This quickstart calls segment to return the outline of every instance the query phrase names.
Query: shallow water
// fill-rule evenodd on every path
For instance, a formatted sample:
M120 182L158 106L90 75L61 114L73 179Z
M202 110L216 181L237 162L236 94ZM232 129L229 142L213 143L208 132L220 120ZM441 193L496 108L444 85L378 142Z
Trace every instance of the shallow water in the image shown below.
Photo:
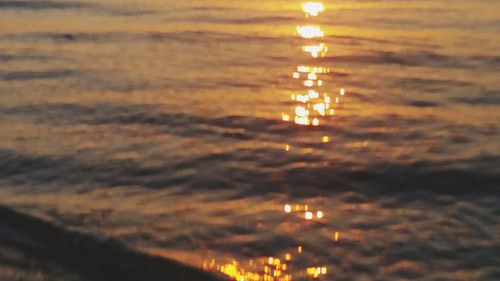
M316 277L326 280L500 280L500 185L500 36L499 1L321 1L325 9L316 16L304 12L300 1L228 1L130 1L0 1L0 203L55 222L67 228L116 238L133 248L183 261L209 270L247 277L279 275L274 280L307 280ZM320 51L304 52L304 46L316 46Z

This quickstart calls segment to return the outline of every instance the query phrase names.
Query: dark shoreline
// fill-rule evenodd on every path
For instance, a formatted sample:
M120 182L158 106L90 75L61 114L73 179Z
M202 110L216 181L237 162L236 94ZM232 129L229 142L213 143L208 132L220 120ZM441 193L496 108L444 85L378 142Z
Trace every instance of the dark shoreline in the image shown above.
M98 239L89 235L63 229L49 222L26 215L0 205L0 249L6 248L22 254L27 258L34 259L40 264L47 268L55 267L62 270L83 280L108 281L118 280L123 281L151 281L155 280L188 281L214 281L222 279L192 267L174 261L137 252L128 248L118 241L111 239ZM2 256L0 251L0 266L9 262L8 258Z

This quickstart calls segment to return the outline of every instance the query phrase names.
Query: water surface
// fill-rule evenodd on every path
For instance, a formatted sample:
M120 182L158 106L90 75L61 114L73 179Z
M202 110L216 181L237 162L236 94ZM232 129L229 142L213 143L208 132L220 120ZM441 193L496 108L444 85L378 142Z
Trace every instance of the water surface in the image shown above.
M0 203L56 223L69 230L116 238L134 249L179 260L212 271L222 271L241 280L307 280L317 278L328 280L499 280L500 215L500 123L500 21L498 1L395 1L322 1L324 10L304 10L301 1L268 0L113 1L13 1L0 1Z

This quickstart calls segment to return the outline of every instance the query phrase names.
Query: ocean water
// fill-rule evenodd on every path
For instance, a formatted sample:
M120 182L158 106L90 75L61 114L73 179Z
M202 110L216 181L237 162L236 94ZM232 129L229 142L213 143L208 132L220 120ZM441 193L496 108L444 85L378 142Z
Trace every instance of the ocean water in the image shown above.
M241 280L500 280L500 32L500 2L495 0L410 0L322 1L314 5L298 0L161 0L80 0L70 1L0 0L0 203L63 227L101 237L111 237L138 251L166 257ZM23 270L0 263L5 276Z

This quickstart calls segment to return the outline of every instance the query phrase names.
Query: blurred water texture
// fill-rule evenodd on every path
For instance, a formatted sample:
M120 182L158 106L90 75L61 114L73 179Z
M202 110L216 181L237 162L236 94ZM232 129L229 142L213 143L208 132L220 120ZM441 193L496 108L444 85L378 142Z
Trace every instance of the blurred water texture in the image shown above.
M57 224L66 229L117 239L132 248L247 280L406 280L500 280L500 122L500 1L351 0L325 1L303 6L308 1L262 0L173 1L169 0L52 1L11 0L0 3L0 203ZM8 278L24 271L0 262L0 271Z

